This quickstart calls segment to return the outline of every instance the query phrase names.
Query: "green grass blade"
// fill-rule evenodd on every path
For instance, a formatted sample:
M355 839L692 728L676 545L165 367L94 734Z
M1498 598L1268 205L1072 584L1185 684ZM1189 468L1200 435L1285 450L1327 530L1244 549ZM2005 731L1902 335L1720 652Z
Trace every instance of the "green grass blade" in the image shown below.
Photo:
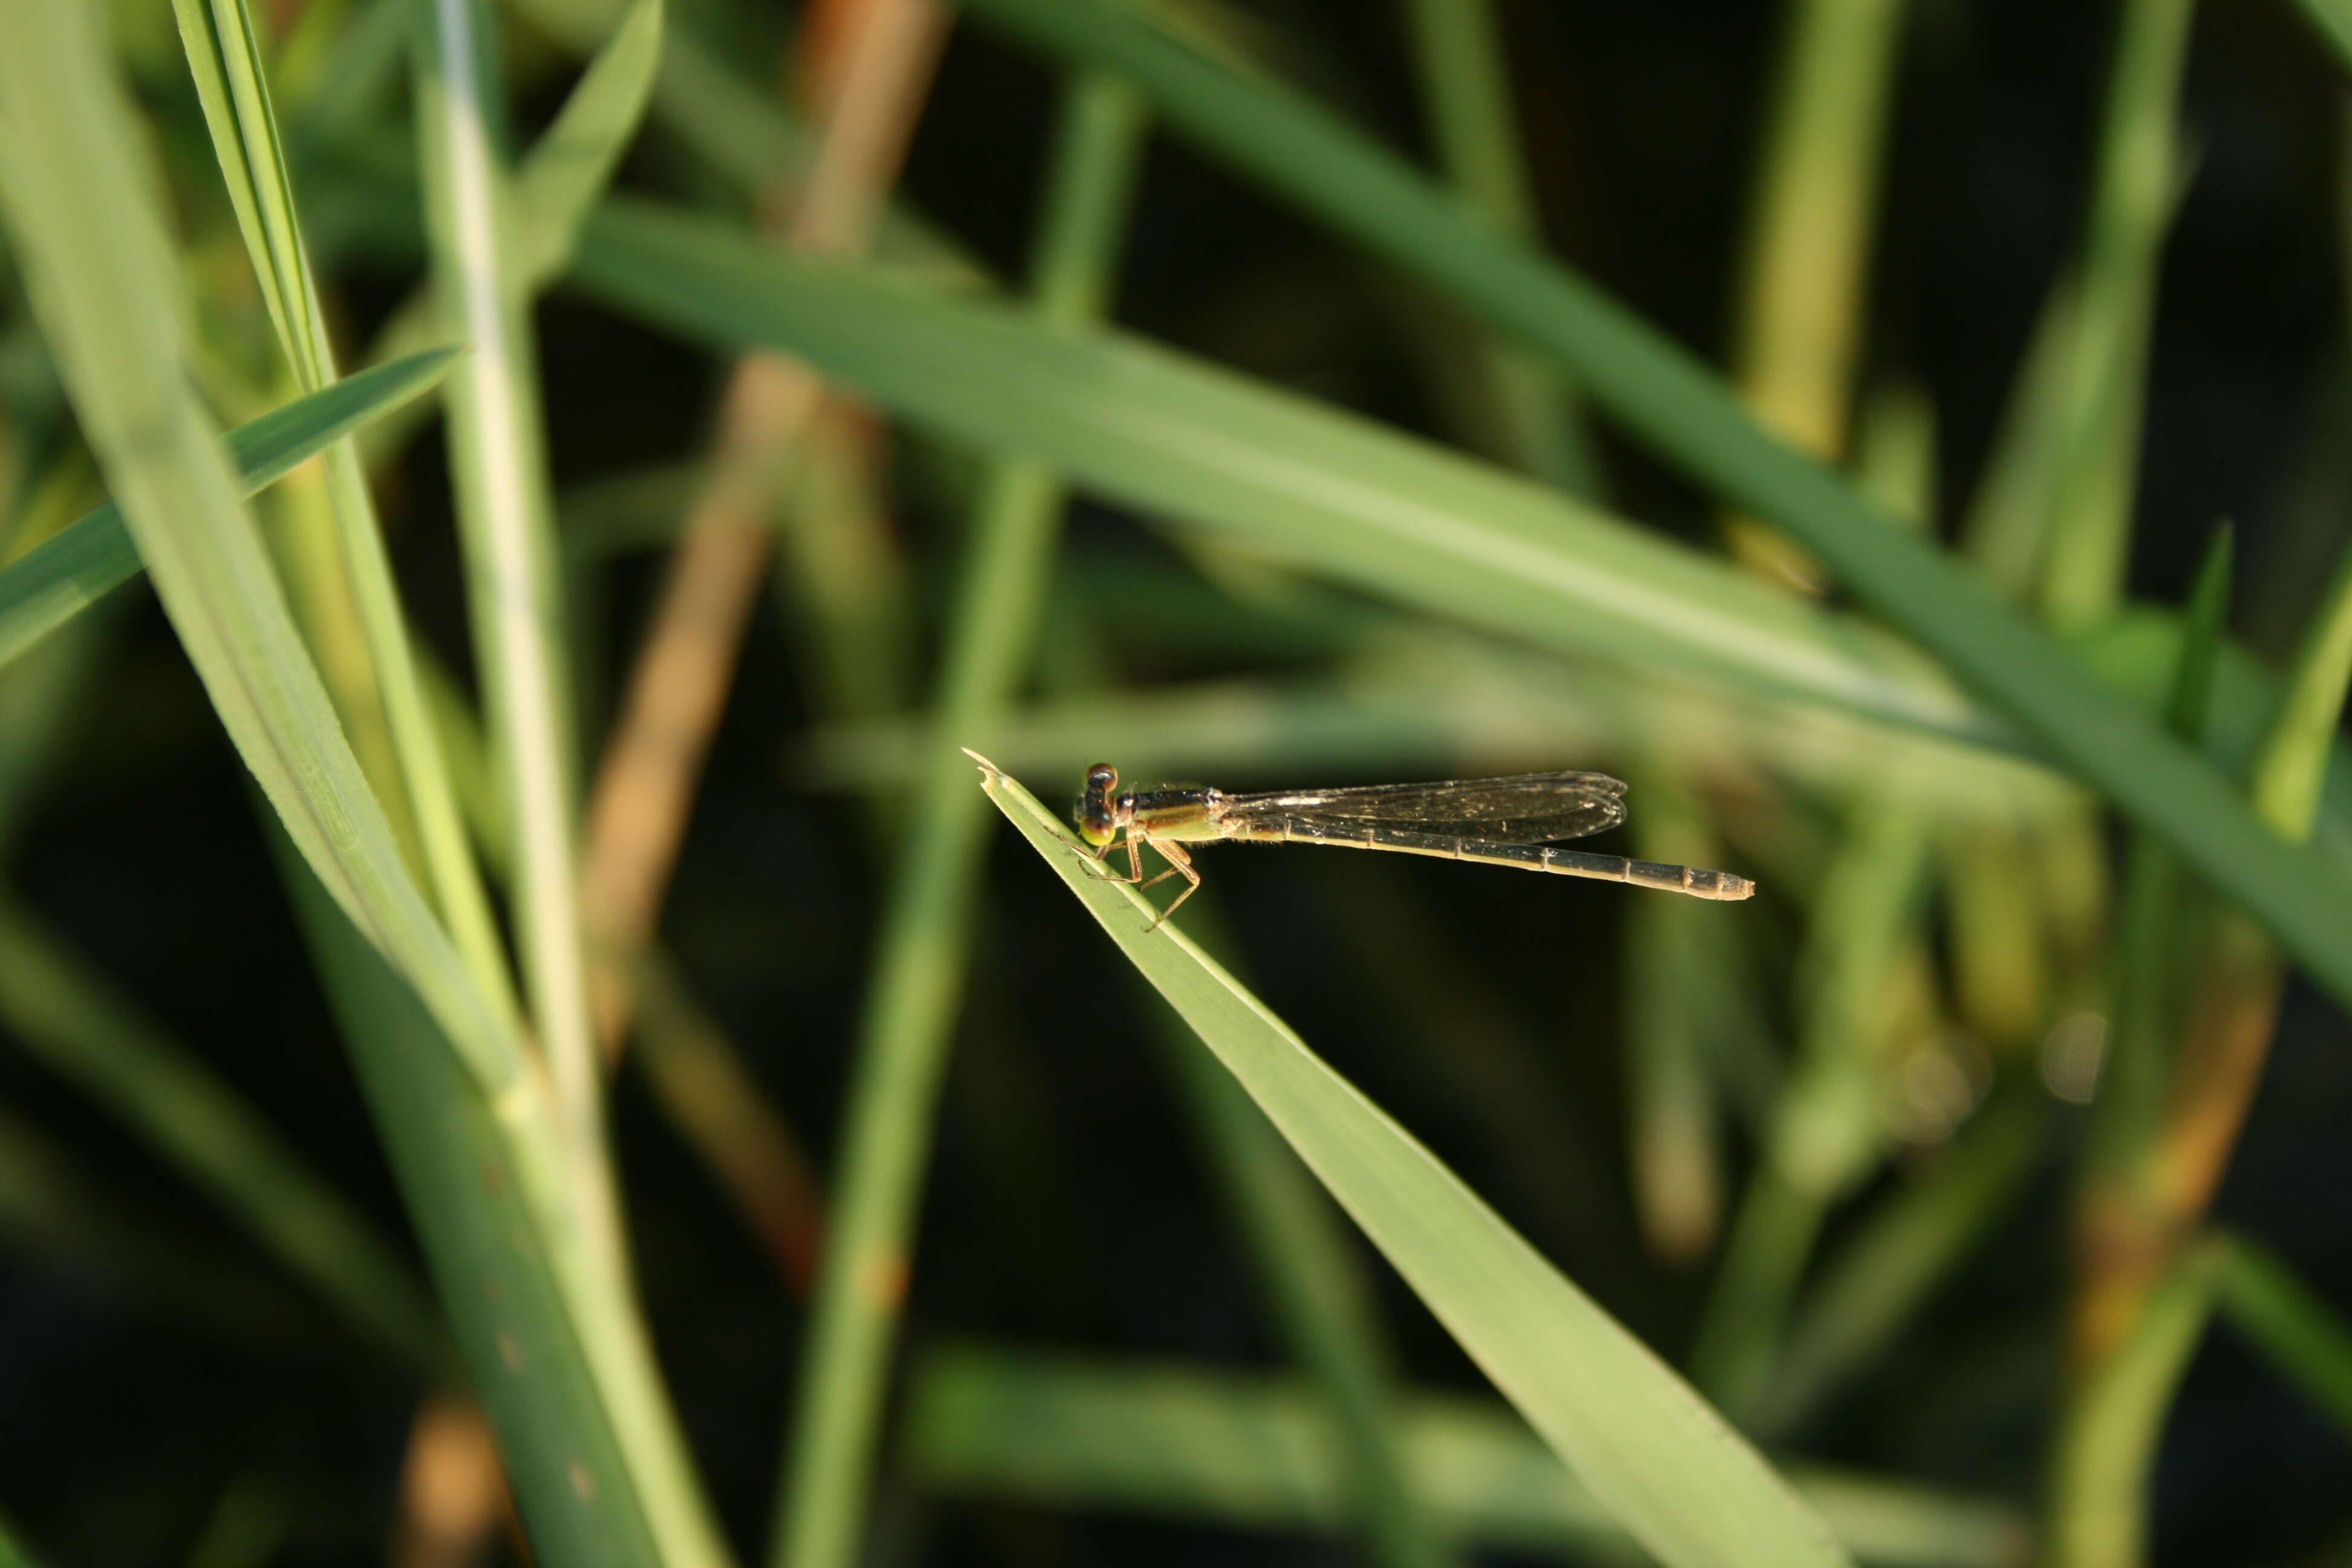
M119 1117L338 1309L360 1332L428 1376L443 1373L438 1312L398 1255L230 1089L184 1047L119 998L13 900L0 895L0 1015L22 1046Z
M527 1196L534 1178L520 1168L504 1119L533 1112L500 1105L456 1068L452 1051L415 994L358 935L303 865L279 855L299 916L388 1152L473 1384L498 1435L501 1458L536 1558L554 1568L671 1568L679 1561L658 1552L642 1493L623 1446L542 1222Z
M143 564L116 505L110 501L84 515L0 573L0 666L5 666L90 604L140 572ZM251 496L336 440L432 387L446 372L457 351L444 349L423 353L355 374L238 426L226 437L243 494Z
M2221 1246L2210 1241L2183 1252L2147 1302L2124 1342L2087 1381L2059 1433L2052 1479L2053 1500L2048 1533L2052 1568L2134 1568L2146 1562L2152 1465L2167 1412L2182 1373L2209 1321L2221 1271Z
M1331 1201L1234 1079L1196 1040L1179 1016L1155 1005L1157 1031L1196 1134L1241 1230L1275 1326L1321 1395L1337 1441L1353 1525L1371 1560L1392 1568L1443 1568L1459 1558L1433 1529L1433 1518L1400 1448L1396 1377L1379 1310L1358 1248Z
M2352 1328L2267 1247L2248 1237L2234 1235L2224 1238L2219 1302L2223 1315L2284 1375L2336 1422L2340 1431L2352 1435Z
M2055 408L2057 465L2049 496L2048 553L2041 582L2041 608L2053 624L2068 626L2096 624L2119 607L2125 586L2160 247L2179 175L2175 121L2192 9L2191 0L2133 0L2122 6L2102 119L2088 226L2070 320L2074 329L2062 395Z
M517 1012L503 947L464 831L446 767L421 696L406 624L356 441L344 439L328 448L325 500L341 577L356 613L358 637L314 614L310 632L321 641L321 660L356 733L378 741L379 789L397 828L411 827L427 884L478 984L510 1025ZM248 251L296 381L306 393L332 384L338 374L329 330L295 208L291 181L262 59L262 46L246 0L173 0L184 47ZM325 637L351 639L351 659L339 663L325 658Z
M1127 338L1045 333L1001 307L942 297L775 254L739 227L634 203L612 202L590 221L574 277L606 300L725 349L766 345L803 354L894 409L984 447L1043 458L1085 486L1155 512L1235 532L1261 548L1399 601L1552 647L1705 676L1752 692L1802 696L1911 726L1973 736L1995 733L1982 717L1889 639L1748 580L1712 558L1624 524L1557 493L1363 419Z
M448 387L448 437L473 634L499 777L506 788L516 851L510 879L520 961L531 1020L562 1115L568 1169L581 1236L601 1270L619 1279L625 1250L603 1120L602 1069L590 1026L583 931L578 897L576 754L564 647L529 285L496 131L504 119L489 13L478 0L415 0L415 99L434 287L445 321L471 349Z
M1538 245L1540 226L1528 174L1519 148L1517 121L1501 37L1491 0L1407 0L1422 99L1446 175L1465 210L1496 231ZM1540 363L1509 340L1490 336L1476 348L1496 400L1505 446L1515 467L1573 495L1596 500L1601 495L1601 468L1572 387L1555 367Z
M1763 1461L1667 1367L1566 1280L1416 1142L1315 1057L1301 1041L1171 926L1152 931L1150 907L1129 889L1098 879L1050 814L1009 778L984 767L988 793L1147 978L1177 1008L1466 1351L1626 1529L1671 1568L1842 1563L1843 1551Z
M2276 831L2296 840L2309 838L2318 819L2334 750L2341 743L2340 722L2352 680L2352 545L2347 545L2338 561L2323 598L2306 626L2273 719L2252 769L2251 791L2256 810ZM2335 772L2342 781L2348 770L2339 765Z
M1835 476L1760 430L1706 367L1583 280L1461 220L1436 190L1311 105L1265 83L1232 73L1131 18L1077 0L974 0L971 7L1065 58L1128 73L1175 128L1389 259L1428 279L1564 363L1602 409L1720 495L1784 530L1822 560L1857 599L1918 642L2130 818L2172 843L2192 868L2264 925L2327 992L2352 1005L2352 879L2314 863L2268 833L2221 773L2100 689L2047 634L2028 624L1928 543L1891 528Z
M1834 463L1844 454L1865 308L1875 203L1906 0L1801 0L1787 8L1782 57L1773 79L1745 241L1734 365L1739 394L1758 421L1798 447ZM1819 565L1748 518L1727 519L1727 541L1734 553L1763 574L1811 592L1820 588Z
M500 1088L516 1081L520 1058L408 876L383 816L360 772L292 622L240 496L225 450L186 381L187 348L163 227L133 163L125 108L83 11L13 0L0 10L0 173L15 241L89 437L123 504L124 514L162 599L233 742L322 882L373 943L412 980L484 1084Z
M1737 935L1692 900L1640 900L1627 910L1624 952L1626 1139L1634 1204L1645 1243L1654 1257L1685 1267L1704 1258L1715 1244L1723 1205L1723 1157L1712 1047L1724 1033L1748 1026L1736 1013L1740 999L1721 978L1738 957L1725 951ZM1634 856L1664 863L1712 866L1723 863L1722 847L1685 778L1654 755L1633 777L1641 808L1630 824Z
M949 620L923 775L894 875L864 1005L848 1125L784 1474L775 1556L780 1564L825 1568L852 1560L866 1521L872 1460L898 1311L869 1282L909 1251L921 1173L928 1164L937 1092L963 987L972 900L985 851L986 812L955 749L961 738L992 734L1031 665L1037 616L1058 543L1066 495L1053 472L1031 460L998 459L982 483ZM1044 325L1059 332L1099 318L1115 278L1147 126L1139 101L1123 86L1088 76L1066 87L1053 168L1032 260L1034 310Z
M2165 1211L2158 1165L2186 996L2181 979L2183 900L2179 865L2168 847L2145 835L2134 836L2115 941L2108 1039L2083 1151L2076 1218L2080 1268L2078 1310L2079 1345L2095 1358L2105 1352L2131 1320L2166 1248L2173 1217ZM2204 724L2230 598L2233 552L2231 529L2216 529L2192 591L2187 629L2175 667L2167 721L2183 738L2193 738Z
M1349 1518L1345 1472L1311 1385L1181 1363L1044 1357L975 1346L933 1351L916 1369L911 1415L913 1464L931 1488L1065 1509L1129 1510L1253 1529L1343 1529ZM1546 1556L1565 1551L1611 1562L1630 1544L1622 1528L1510 1410L1489 1400L1423 1394L1399 1402L1400 1451L1451 1536L1466 1545ZM2030 1531L2015 1510L1996 1501L1945 1494L1893 1479L1792 1464L1790 1481L1860 1561L1890 1568L2014 1568L2029 1560Z
M548 130L532 146L515 180L513 243L526 288L537 288L559 273L568 262L582 224L610 182L621 158L636 135L661 59L665 10L663 0L636 0L596 54Z

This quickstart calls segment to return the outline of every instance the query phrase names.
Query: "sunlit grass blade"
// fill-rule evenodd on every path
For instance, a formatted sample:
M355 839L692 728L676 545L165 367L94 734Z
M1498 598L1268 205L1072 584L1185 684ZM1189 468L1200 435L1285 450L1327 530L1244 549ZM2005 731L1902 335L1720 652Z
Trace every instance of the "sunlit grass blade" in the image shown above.
M397 1254L248 1105L184 1047L125 1004L12 900L0 895L0 1015L22 1046L110 1110L332 1303L358 1331L417 1370L435 1375L444 1372L438 1314Z
M589 223L573 276L605 299L729 350L760 342L802 353L895 409L965 440L1050 461L1081 485L1161 514L1233 532L1284 558L1410 604L1547 646L1704 675L1748 689L1795 694L1925 729L1986 733L1985 719L1887 638L1740 577L1713 559L1628 526L1556 493L1365 420L1128 338L1043 332L1004 309L947 298L773 254L740 228L637 203L610 202Z
M396 831L414 843L427 886L478 986L510 1024L517 1011L503 946L464 832L448 773L422 698L405 617L356 440L344 439L326 451L324 493L294 517L289 543L315 542L318 571L297 581L297 607L331 689ZM247 0L173 0L184 46L248 251L294 380L306 393L322 390L339 375L331 334L298 215L257 34Z
M116 504L110 501L82 517L0 572L0 667L9 662L64 622L143 569L141 558ZM425 352L358 374L236 427L226 437L244 495L252 495L338 439L432 386L446 371L457 350Z
M525 288L536 289L564 269L583 219L604 191L637 131L660 59L664 0L635 0L621 24L596 51L553 121L521 157L511 187L511 241ZM420 289L393 312L373 345L372 358L401 355L446 331L430 291Z
M1666 1366L1565 1279L1418 1142L1321 1062L1301 1041L1171 926L1154 931L1150 907L1129 889L1100 880L1050 814L1008 777L984 767L989 794L1149 981L1177 1008L1466 1351L1626 1529L1671 1568L1841 1563L1843 1552L1769 1467Z
M520 1071L514 1047L409 878L296 632L239 494L226 452L184 378L188 359L164 234L131 159L124 109L83 13L16 1L1 13L0 73L8 103L0 151L13 236L84 423L167 610L233 741L322 882L369 939L413 980L482 1082L503 1087Z
M1836 476L1764 433L1704 365L1582 279L1464 221L1426 182L1302 99L1222 68L1130 16L1076 0L975 0L971 7L1064 58L1128 73L1173 127L1390 260L1426 279L1573 370L1596 404L1727 501L1745 506L1804 544L1858 600L1917 641L2126 816L2171 842L2196 870L2261 922L2337 1000L2352 1005L2352 879L2283 844L2263 827L2221 773L2097 687L2053 638L2020 617L1930 544L1891 529Z
M1331 1201L1234 1079L1198 1042L1181 1019L1147 998L1163 1049L1205 1156L1237 1222L1275 1327L1324 1401L1339 1458L1351 1524L1371 1559L1388 1568L1442 1568L1459 1560L1450 1542L1443 1539L1398 1443L1402 1429L1393 1356L1360 1252Z
M1783 41L1760 144L1738 294L1733 379L1756 420L1801 449L1835 463L1844 452L1865 303L1877 184L1906 6L1905 0L1803 0L1787 8ZM1810 592L1822 587L1819 564L1749 518L1731 517L1725 525L1732 553L1763 574Z
M446 423L473 637L498 777L505 790L517 848L511 879L518 949L532 1026L562 1112L571 1205L595 1274L618 1281L625 1251L603 1122L602 1069L590 1030L583 928L578 898L576 747L556 575L544 435L528 287L498 134L505 118L490 16L478 0L415 0L415 92L435 292L445 322L470 349L448 387Z
M1015 1499L1058 1509L1137 1511L1245 1529L1341 1529L1347 1519L1346 1479L1314 1390L1302 1380L1265 1378L1187 1363L1042 1357L976 1346L935 1350L917 1366L911 1419L914 1465L928 1486L981 1498ZM1511 1552L1603 1552L1630 1546L1621 1526L1508 1409L1488 1400L1420 1394L1398 1404L1400 1452L1450 1535L1464 1544ZM2030 1559L2030 1530L2015 1510L1990 1500L1951 1495L1889 1478L1792 1464L1790 1482L1861 1562L1896 1568L2014 1568Z

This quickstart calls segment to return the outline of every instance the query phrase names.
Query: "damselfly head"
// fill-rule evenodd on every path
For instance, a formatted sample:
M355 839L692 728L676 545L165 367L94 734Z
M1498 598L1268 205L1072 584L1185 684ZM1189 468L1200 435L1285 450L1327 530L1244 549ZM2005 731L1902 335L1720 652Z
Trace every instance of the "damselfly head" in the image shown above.
M1108 763L1097 763L1087 770L1073 815L1081 837L1090 847L1100 847L1110 843L1117 831L1116 805L1118 779L1117 769Z

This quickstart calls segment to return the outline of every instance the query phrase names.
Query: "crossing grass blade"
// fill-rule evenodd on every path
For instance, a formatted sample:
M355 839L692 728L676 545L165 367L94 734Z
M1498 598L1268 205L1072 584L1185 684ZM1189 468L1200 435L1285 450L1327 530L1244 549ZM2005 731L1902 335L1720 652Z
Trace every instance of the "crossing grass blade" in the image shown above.
M915 1368L910 1411L911 1463L928 1486L984 1499L1011 1499L1064 1510L1132 1511L1244 1527L1337 1529L1346 1522L1345 1475L1314 1390L1301 1380L1234 1373L1191 1363L1042 1356L977 1343L935 1348ZM1511 1411L1494 1400L1423 1393L1399 1399L1394 1426L1402 1456L1449 1534L1465 1545L1547 1556L1567 1549L1582 1561L1616 1562L1628 1545L1623 1530ZM1885 1476L1790 1464L1789 1480L1861 1562L1894 1568L2015 1568L2031 1559L2031 1529L2017 1509L1989 1499L1953 1494Z
M1856 621L1796 603L1705 556L1537 485L1371 422L1123 335L1045 332L1007 310L775 254L741 227L639 202L609 201L585 229L573 279L614 304L718 347L768 346L803 354L893 409L976 446L1045 458L1083 487L1164 516L1231 533L1287 560L1403 603L1560 650L1690 673L1749 691L1797 696L1909 727L1995 741L2006 734L1906 650Z
M1293 1033L1171 925L1154 930L1150 909L1131 889L1100 880L1054 816L1015 782L983 763L983 784L997 806L1066 883L1125 954L1193 1028L1454 1336L1610 1512L1668 1568L1771 1568L1845 1563L1844 1551L1768 1465L1664 1363L1558 1272L1419 1142L1332 1070Z
M0 573L0 668L5 666L79 612L143 569L141 558L116 503L110 501L82 516ZM239 426L226 437L243 494L251 496L337 440L433 386L446 372L457 350L430 350L352 375Z

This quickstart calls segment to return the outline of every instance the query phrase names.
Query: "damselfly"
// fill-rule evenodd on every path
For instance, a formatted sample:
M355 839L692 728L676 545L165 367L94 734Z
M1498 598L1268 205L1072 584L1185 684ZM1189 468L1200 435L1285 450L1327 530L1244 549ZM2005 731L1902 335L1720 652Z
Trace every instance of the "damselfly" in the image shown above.
M1625 784L1603 773L1563 771L1475 780L1235 794L1202 786L1121 791L1116 768L1100 763L1087 771L1074 815L1080 837L1098 862L1123 849L1129 860L1129 874L1111 878L1146 889L1177 875L1189 883L1159 918L1164 921L1202 884L1185 844L1223 840L1325 845L1408 853L1613 881L1716 900L1747 900L1755 884L1736 874L1554 848L1551 844L1599 833L1623 821ZM1169 868L1146 881L1142 854L1148 846Z

